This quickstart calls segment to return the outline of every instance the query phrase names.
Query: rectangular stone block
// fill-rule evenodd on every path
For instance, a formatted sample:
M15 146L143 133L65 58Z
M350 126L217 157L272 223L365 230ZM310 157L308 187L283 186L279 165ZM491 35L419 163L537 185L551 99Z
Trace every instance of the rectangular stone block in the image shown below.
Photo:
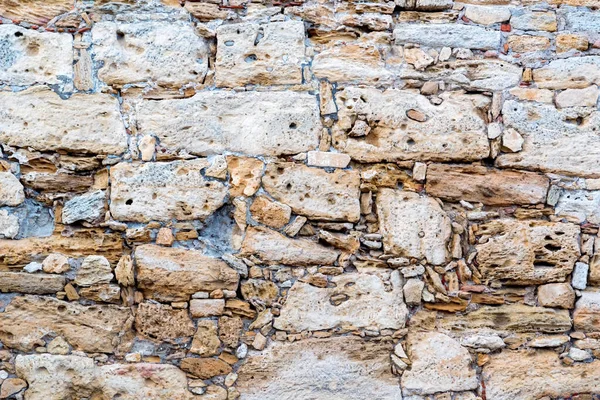
M222 260L208 256L199 251L164 247L149 244L136 247L135 256L137 267L137 277L138 287L143 290L146 297L157 299L161 301L188 301L191 295L199 291L205 291L209 292L218 289L237 290L239 275Z
M551 105L509 100L504 103L503 112L505 126L517 130L524 140L521 152L511 153L503 153L498 156L496 163L501 167L524 169L594 178L600 177L600 138L597 132L600 121L600 112L590 108L557 109Z
M427 167L426 191L430 195L454 202L462 200L496 206L516 204L533 204L544 203L549 186L549 180L543 175L530 172L497 170L475 165L470 166L439 164L432 164Z
M117 346L123 333L131 327L131 312L129 308L107 305L99 305L85 306L75 303L61 301L51 297L43 297L28 295L14 298L0 316L0 338L5 346L22 351L30 351L44 343L42 338L49 334L54 334L63 337L74 349L87 352L113 353Z
M234 87L243 86L248 84L269 85L302 84L302 65L305 60L305 40L304 23L300 21L286 21L284 22L274 22L260 25L255 23L229 24L221 25L217 30L217 53L215 65L216 69L215 79L217 87Z
M600 3L596 1L592 2L588 0L594 9L583 9L577 10L569 9L565 12L561 13L565 20L566 24L565 29L570 31L585 32L593 32L595 33L600 32L600 15L595 8L600 7ZM573 4L579 6L587 6L590 4L584 4L585 0L579 0L583 4ZM576 0L569 0L572 1L578 1Z
M594 292L588 291L586 292L582 292L581 296L576 303L573 315L574 325L575 329L585 332L600 332L600 292Z
M98 77L107 84L121 86L129 83L142 82L153 82L161 86L181 87L186 84L202 82L208 70L209 47L205 39L197 35L191 23L182 21L148 21L128 23L106 21L96 23L92 30L93 52L95 60L104 64L98 71Z
M479 269L486 281L500 281L506 284L525 285L553 282L563 282L572 271L575 263L580 254L579 243L580 227L574 224L567 223L503 219L491 221L480 225L476 235L489 237L488 241L476 245Z
M190 154L204 155L221 154L227 151L243 153L249 155L263 155L272 156L304 152L317 148L321 125L316 96L295 92L253 92L208 91L198 93L191 98L159 101L145 101L137 106L137 120L140 133L154 135L159 138L162 146L171 151L184 150Z
M30 148L42 151L53 151L62 150L75 153L110 154L120 154L127 150L127 136L120 112L118 100L107 94L75 94L65 101L48 88L38 87L16 93L0 91L0 141L10 146Z
M582 223L586 221L593 224L600 224L600 191L596 190L592 191L582 190L562 190L558 199L558 202L555 207L555 214L559 216L569 216L577 218Z
M442 46L486 50L495 50L500 46L501 34L499 31L489 30L478 26L458 24L412 24L402 23L397 25L393 32L393 36L396 44L400 45L408 43L413 43L431 47L444 47Z
M62 291L66 282L66 278L60 275L50 274L40 274L17 272L0 272L0 291L6 293L16 292L32 294L54 294L57 292Z
M409 91L390 89L384 91L368 88L348 87L336 94L339 122L333 129L333 144L336 149L349 155L355 160L363 162L398 161L402 160L435 161L473 161L489 157L489 148L486 123L481 117L481 111L489 105L489 100L479 95L467 95L449 92L443 95L444 100L442 104L437 106L432 105L427 97ZM364 115L371 130L364 137L355 137L355 126L358 115Z
M567 59L560 59L552 61L544 67L533 69L533 78L538 87L544 89L580 89L585 88L593 84L600 84L600 56L588 56L584 57L571 57Z
M47 32L38 32L34 30L22 28L16 25L7 25L0 25L0 83L18 86L31 85L35 83L44 84L58 84L62 82L67 82L73 79L73 40L70 34ZM0 4L0 16L1 12L2 3Z
M200 172L209 166L207 159L197 159L188 161L183 161L147 163L121 163L111 167L111 197L110 210L114 219L125 221L148 222L152 220L167 221L173 219L184 220L205 219L224 204L227 193L227 187L220 181L205 179Z

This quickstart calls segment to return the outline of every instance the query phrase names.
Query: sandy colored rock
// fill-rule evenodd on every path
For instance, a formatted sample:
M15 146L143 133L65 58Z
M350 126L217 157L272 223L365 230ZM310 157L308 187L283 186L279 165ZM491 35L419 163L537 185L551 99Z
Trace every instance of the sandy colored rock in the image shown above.
M596 361L592 363L579 363L569 366L562 364L556 352L543 350L537 351L512 351L506 350L492 356L489 363L484 366L482 374L485 383L488 400L523 400L548 396L555 398L568 397L576 393L594 393L600 385L600 362Z
M258 279L249 279L241 283L240 288L243 299L253 302L257 301L269 306L276 300L279 295L279 288L274 282Z
M339 220L354 222L358 221L360 217L360 194L359 190L360 176L357 171L350 171L336 170L330 173L318 168L313 168L300 164L280 162L268 164L262 181L264 189L275 199L291 207L294 212L314 219L334 221Z
M213 316L218 316L223 314L225 306L225 299L192 299L190 302L190 312L193 318L199 318Z
M54 253L47 256L42 263L43 271L47 273L54 273L58 274L66 272L70 270L69 261L67 257L59 253Z
M96 62L102 62L103 66L98 70L98 78L108 84L121 86L125 84L139 82L155 82L159 85L179 87L191 82L202 82L208 70L209 47L206 40L196 35L192 24L182 21L146 21L130 23L104 21L94 24L92 31L92 38L94 58Z
M52 332L63 337L74 349L89 352L113 353L120 340L121 335L129 329L130 325L131 311L127 308L110 305L99 305L85 306L75 303L61 301L51 297L27 296L20 296L14 298L6 308L5 312L0 314L0 338L5 346L22 351L31 351L36 347L44 344L42 338Z
M429 333L414 333L408 336L408 354L412 364L409 370L405 371L402 377L401 383L404 395L418 395L431 394L443 391L460 391L476 389L479 384L475 371L471 366L472 359L467 349L461 346L460 343L445 334L431 332Z
M571 309L574 307L575 297L575 292L569 283L554 283L538 286L538 302L540 306L549 307L555 307L567 309Z
M585 88L592 84L600 84L600 56L587 56L585 57L576 57L551 61L547 66L533 70L533 79L539 88L554 89L566 89Z
M207 217L223 205L227 194L227 189L224 184L218 181L205 179L200 172L209 165L206 159L195 159L197 160L133 164L121 163L111 167L111 197L110 210L113 218L124 221L147 222L152 220L167 221L173 219L183 220L202 219Z
M194 335L190 349L190 352L200 355L202 357L218 355L221 343L217 334L217 322L210 320L200 320L197 324L197 329Z
M38 32L32 29L27 29L14 25L4 24L0 28L0 82L10 85L21 86L36 84L52 84L56 85L73 79L73 40L71 35L51 32ZM2 4L0 4L0 15L2 15Z
M226 151L237 152L249 155L275 155L294 154L315 149L318 144L318 136L321 129L318 104L315 96L306 93L292 92L257 92L205 91L197 93L192 98L155 101L145 101L138 105L136 114L140 133L154 135L160 140L161 146L173 151L184 150L190 154L204 155L221 154Z
M486 107L490 101L478 95L466 95L449 92L442 95L444 102L438 106L432 105L426 97L413 92L393 89L388 89L382 92L376 89L348 87L336 94L337 103L340 108L338 125L333 131L333 144L336 149L349 155L355 160L363 162L396 161L402 160L437 161L472 161L485 158L490 154L485 123L478 110ZM365 139L348 137L346 133L352 129L353 121L357 115L366 115L366 120L374 126ZM426 122L414 121L407 116L408 110L417 110L425 116Z
M83 261L80 268L78 270L75 277L74 283L80 286L90 286L96 284L110 282L113 278L112 268L108 260L102 256L88 256Z
M402 400L398 379L391 374L389 356L392 346L383 342L370 341L351 336L322 339L310 339L293 342L272 342L269 347L261 352L252 352L238 372L237 387L245 400L286 400L294 398L309 398L320 399L331 398L333 390L337 398L347 400L361 400L371 397L375 387L379 397L389 400Z
M232 317L227 316L223 316L218 319L219 331L219 338L223 343L226 346L230 348L235 348L239 345L239 340L244 324L243 320L239 317L236 316Z
M510 24L513 29L539 31L546 31L553 32L557 30L557 20L555 12L551 11L532 11L530 12L527 11L523 12L517 12L511 17Z
M598 101L599 91L597 85L593 85L583 89L567 89L559 93L556 97L556 102L557 108L578 107L596 107Z
M487 242L476 245L478 267L486 281L499 281L507 284L526 285L553 282L564 282L567 276L572 272L575 262L580 254L579 245L579 226L568 223L556 223L540 221L526 221L502 219L481 224L476 234L490 236Z
M0 3L0 14L5 18L21 21L25 21L34 24L44 25L54 17L69 11L73 8L73 2L70 0L49 0L41 2L34 0L2 0Z
M0 206L17 206L24 202L25 198L24 188L19 179L9 172L0 172Z
M312 166L330 168L346 168L352 159L346 154L336 153L330 152L312 151L307 152L307 165Z
M525 169L579 176L584 177L600 177L600 150L597 155L595 143L600 143L600 139L595 131L596 127L600 122L600 112L583 108L557 109L550 105L527 102L518 102L510 100L504 103L503 112L505 125L518 131L524 139L523 150L518 153L500 154L497 159L497 165L503 167Z
M585 291L577 301L573 315L574 326L576 330L580 330L586 332L596 332L600 331L600 292L589 291Z
M475 165L470 166L439 164L430 164L427 169L426 190L430 195L454 202L462 200L496 206L516 204L533 204L544 203L549 186L549 180L544 175L529 172L497 170Z
M335 276L330 280L336 286L328 288L319 288L300 281L296 282L289 292L279 317L274 320L274 328L294 332L322 330L348 326L359 328L372 327L379 329L399 329L404 326L408 313L407 308L403 301L402 284L398 271L392 275L390 282L391 290L386 290L387 286L381 278L375 275L357 273ZM377 303L377 307L372 306Z
M254 200L250 207L250 211L254 220L272 228L279 229L283 228L289 221L291 217L291 208L287 205L274 201L263 195L258 195Z
M267 264L283 264L297 266L322 265L333 265L338 258L339 252L321 245L307 239L291 239L275 231L261 227L249 227L243 242L240 254L242 256L254 255Z
M572 50L584 51L588 49L589 44L588 39L585 35L569 34L560 34L556 36L556 49L557 53L563 53Z
M264 168L264 164L260 159L247 157L227 156L227 164L230 177L230 195L233 197L241 196L243 195L248 197L254 195L259 188L261 183L261 179Z
M126 286L133 286L135 282L134 269L132 260L130 255L123 255L119 261L114 271L116 279L121 285Z
M524 53L538 51L543 51L548 49L551 45L551 41L549 38L541 36L525 35L510 35L507 41L510 50L517 53Z
M186 301L194 293L200 291L210 291L218 289L237 290L239 276L226 262L206 255L199 251L176 248L169 248L148 244L136 247L135 256L137 267L137 286L144 292L147 297L167 301Z
M274 22L260 25L255 23L221 25L217 30L216 84L220 87L235 87L250 84L265 85L298 84L302 83L302 64L305 60L304 53L304 43L305 37L303 21L286 21L284 22Z
M0 390L0 398L4 399L16 394L23 389L27 387L27 383L23 380L19 378L10 378L4 380L1 385Z
M17 272L8 272L0 271L0 292L8 293L15 292L34 294L54 294L57 292L62 291L67 280L62 276L51 274L36 274Z
M500 46L501 35L499 31L488 30L479 26L456 24L413 24L401 23L396 25L393 35L396 44L400 45L408 43L414 43L429 47L441 47L445 46L485 50L495 50Z
M79 289L79 295L84 298L98 302L110 303L115 304L119 304L121 300L121 290L119 285L107 283L98 284L88 287L83 287Z
M135 364L111 364L100 366L96 366L93 359L88 357L41 354L35 355L19 355L16 361L17 374L25 379L29 385L26 396L28 400L61 400L69 398L94 398L91 396L101 396L107 398L113 398L118 395L124 399L189 400L197 398L187 390L187 381L186 374L175 366L168 364L141 363ZM51 391L47 391L49 387L53 387Z
M62 100L58 95L49 89L41 87L36 87L16 93L8 92L0 92L0 112L3 116L0 126L0 141L10 146L29 147L43 151L63 150L76 153L121 154L127 149L127 135L122 120L117 99L107 94L75 94L66 100Z
M170 342L176 343L178 339L189 337L194 335L195 329L194 325L188 314L187 310L183 309L174 309L170 306L161 304L156 304L144 302L138 305L135 318L135 328L138 333L154 340Z
M383 244L385 252L392 255L425 259L430 263L438 265L444 263L448 257L446 246L451 234L451 221L437 202L433 198L422 196L413 192L397 191L392 189L382 188L377 196L376 204L380 223L380 230L383 235Z
M510 20L511 14L510 9L506 7L494 6L489 6L467 5L465 12L465 17L477 24L486 25L490 25Z
M184 358L181 363L180 367L183 370L202 379L210 379L219 375L225 375L231 372L232 370L231 366L220 359L210 358Z

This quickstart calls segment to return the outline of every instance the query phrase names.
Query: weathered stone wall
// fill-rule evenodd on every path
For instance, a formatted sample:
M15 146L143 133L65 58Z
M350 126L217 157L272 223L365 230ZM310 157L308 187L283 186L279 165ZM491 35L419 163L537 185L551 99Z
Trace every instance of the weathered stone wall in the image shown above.
M91 399L320 400L457 400L600 399L600 114L598 107L600 76L600 4L599 0L301 0L297 1L235 0L0 0L0 398L35 400Z

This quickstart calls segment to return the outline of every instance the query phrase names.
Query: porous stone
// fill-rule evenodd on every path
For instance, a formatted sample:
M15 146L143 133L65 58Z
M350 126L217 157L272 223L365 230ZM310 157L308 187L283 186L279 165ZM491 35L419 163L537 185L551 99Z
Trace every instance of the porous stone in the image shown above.
M245 256L254 255L267 264L283 264L297 266L320 265L333 265L336 261L339 255L338 251L323 246L307 239L291 239L275 231L266 228L258 227L249 227L247 231L242 245L240 255Z
M596 391L600 380L600 362L587 363L568 366L562 363L555 352L546 350L532 351L523 350L517 351L506 350L491 357L489 362L483 368L483 379L486 383L487 398L491 400L523 400L548 396L555 398L566 397L574 393L588 393Z
M451 235L451 222L449 218L434 199L411 192L382 188L377 196L377 211L380 223L380 230L383 235L383 245L386 253L397 256L425 259L430 263L438 265L447 261L448 253L446 246Z
M0 14L5 18L18 21L24 21L33 24L44 25L55 17L69 11L73 8L73 2L70 0L50 0L42 2L34 1L10 0L2 0L0 3Z
M294 342L273 342L263 352L251 352L238 372L237 388L246 400L282 400L292 396L302 398L329 398L334 390L336 396L348 400L356 400L368 398L373 394L373 390L377 387L377 395L388 400L402 400L398 379L391 374L389 356L392 347L384 342L370 341L351 336L322 339L310 339ZM304 367L311 365L310 370Z
M83 261L76 274L74 282L75 283L80 286L89 286L101 283L109 283L113 278L112 268L108 260L102 256L88 256Z
M486 125L478 110L486 107L490 101L478 95L467 95L450 92L443 94L444 101L438 106L432 105L426 97L413 92L393 89L388 89L383 92L372 88L362 88L348 87L336 94L337 105L340 106L338 126L333 130L333 145L340 151L349 155L355 160L362 162L397 161L403 160L436 161L471 161L486 158L489 154ZM365 139L349 137L347 133L352 129L353 122L357 115L366 115L366 121L374 125ZM418 110L425 118L425 122L419 122L408 117L409 110Z
M0 206L17 206L25 201L25 197L24 188L20 181L13 174L9 172L0 172Z
M65 224L71 224L75 222L82 221L91 222L89 223L97 222L103 218L105 214L106 203L106 195L104 191L98 190L93 192L78 196L66 202L63 208L62 221Z
M555 214L559 216L567 216L575 218L582 223L586 221L595 224L600 223L600 191L574 190L562 190L559 195L558 200L555 206Z
M407 340L408 346L408 354L411 361L411 368L402 375L401 385L404 395L422 395L431 394L443 391L460 391L476 389L479 384L475 371L471 366L471 357L467 349L463 348L457 341L442 333L428 332L430 333L418 333L409 335Z
M214 316L219 316L223 314L225 307L225 299L192 299L190 302L190 312L193 318L200 318Z
M454 202L462 200L496 206L515 204L533 204L544 203L549 186L549 180L544 175L529 172L498 170L481 166L438 164L432 164L427 167L426 190L430 195Z
M222 360L213 358L184 358L181 363L181 369L202 379L210 379L219 375L225 375L233 371L232 370L231 366Z
M0 239L14 239L18 235L20 228L20 224L19 217L16 215L10 214L8 210L0 210Z
M216 321L208 320L200 320L197 325L197 329L194 335L190 349L190 352L200 355L202 357L218 355L221 343L217 334L217 325Z
M160 140L161 146L173 151L184 150L192 154L202 155L221 154L226 151L243 153L249 155L272 155L295 154L317 148L321 125L316 96L305 93L293 92L255 92L206 91L197 93L192 98L155 101L143 101L137 107L137 116L139 131L143 134L152 134Z
M54 298L28 295L15 297L0 315L0 338L5 346L26 352L44 344L43 337L50 333L62 336L74 349L89 352L113 353L123 334L130 329L132 316L131 311L127 308L110 305L95 305L87 306L58 300Z
M542 285L538 287L538 302L540 306L549 307L556 307L560 308L571 309L574 307L575 297L575 292L569 283L553 283L551 284Z
M297 84L302 83L302 65L305 59L304 54L304 43L305 37L303 21L286 21L284 22L274 22L260 25L255 23L221 25L217 30L216 83L218 87L235 87L250 84L264 85Z
M587 56L583 57L576 57L565 59L560 59L552 61L546 66L539 68L533 70L533 79L539 88L552 89L580 89L585 88L592 84L600 85L600 56Z
M184 21L143 21L130 23L104 21L94 24L92 31L94 61L104 63L98 71L98 78L108 84L122 86L129 83L150 82L163 86L173 86L178 87L191 82L202 82L208 70L209 46L206 40L197 35L192 24Z
M585 332L598 332L600 329L600 292L586 291L581 293L581 297L577 300L573 315L574 329Z
M71 34L48 32L40 32L15 25L4 24L0 28L0 83L17 86L26 86L34 84L52 84L56 85L73 79L73 40Z
M501 35L499 31L490 30L480 27L472 25L450 24L413 24L401 23L396 25L393 35L396 44L414 43L430 47L443 47L443 46L485 50L496 50L500 45Z
M183 309L175 309L167 305L144 302L138 305L135 318L135 328L137 332L151 339L160 341L175 342L181 338L186 338L194 335L195 330L194 325L188 314L187 310Z
M203 219L210 215L224 204L227 193L226 185L218 181L205 179L200 172L209 166L207 159L197 159L188 161L177 161L161 163L119 163L111 168L111 197L110 210L113 218L124 221L147 222L152 220L167 221L173 218L180 220Z
M78 93L65 100L48 88L35 87L17 93L7 92L0 92L0 113L3 117L0 123L0 141L8 145L18 147L28 147L42 151L54 151L61 150L78 153L105 154L122 154L127 148L127 136L120 112L118 100L106 93L84 94Z
M253 217L256 221L272 228L279 229L283 228L289 221L291 217L291 208L287 205L274 201L263 195L256 197L250 207L250 211Z
M264 189L275 199L289 206L295 213L319 220L339 220L355 222L360 219L360 194L359 190L360 176L357 171L348 171L336 170L330 173L320 169L308 167L300 164L279 162L268 164L262 181Z
M235 197L243 195L249 197L255 194L258 189L259 189L264 168L264 164L260 159L248 157L227 156L227 162L230 179L230 195Z
M404 326L408 313L407 308L403 301L402 284L398 271L392 275L389 285L391 289L386 291L386 284L379 276L359 273L347 274L333 277L331 281L335 286L328 288L319 288L303 282L296 282L289 291L287 299L280 313L280 317L274 319L274 328L282 330L296 332L321 330L342 327L353 327L357 328L374 327L378 329L399 329ZM372 304L378 304L375 309Z
M201 251L164 247L149 244L136 247L135 256L137 267L137 286L144 292L147 297L165 301L184 301L189 300L190 296L199 291L210 291L219 289L226 290L237 290L239 275L225 261L205 255Z
M526 285L553 282L564 282L566 278L573 270L576 261L580 253L579 244L579 226L568 223L556 223L540 221L525 221L504 219L487 222L480 225L477 235L484 235L489 238L486 242L476 245L478 267L485 280L503 282L507 284Z
M0 274L0 292L16 292L32 294L54 294L57 292L62 291L66 281L65 277L51 274L36 274L24 272L4 272L3 270Z
M598 101L599 93L598 87L595 84L587 88L581 89L568 89L561 92L556 96L556 102L557 108L578 107L596 107Z
M69 261L67 257L59 253L54 253L47 256L42 263L42 267L44 272L49 273L54 273L58 274L66 272L70 270Z
M528 11L520 13L515 13L510 20L511 27L515 29L522 30L545 31L553 32L557 30L557 21L556 14L552 11Z

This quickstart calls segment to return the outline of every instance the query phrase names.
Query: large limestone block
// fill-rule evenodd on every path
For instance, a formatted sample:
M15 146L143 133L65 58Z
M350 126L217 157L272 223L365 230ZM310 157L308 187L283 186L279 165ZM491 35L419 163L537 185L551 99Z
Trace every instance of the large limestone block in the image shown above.
M478 266L485 280L492 281L500 281L507 284L527 285L554 282L563 282L572 271L575 263L580 254L579 243L580 228L576 225L568 223L557 223L541 221L528 221L503 219L488 222L480 225L477 234L483 236L489 236L487 242L476 245Z
M458 24L415 24L401 23L396 25L393 34L396 44L401 45L409 43L414 43L430 47L454 47L485 50L496 50L500 45L501 35L500 31L488 30L479 26Z
M118 100L107 94L75 94L65 101L48 88L36 87L18 93L0 92L0 142L17 147L28 147L43 151L52 151L63 150L76 153L109 154L120 154L127 150L127 135L121 117Z
M576 218L582 223L586 221L593 224L600 224L600 191L574 190L565 190L561 192L558 202L555 207L555 214L561 216L571 216Z
M308 399L349 400L361 400L372 398L374 393L381 399L402 400L398 379L392 375L389 358L392 348L383 342L368 341L352 336L324 339L311 339L294 342L274 342L264 351L251 353L238 372L237 387L245 400L285 400Z
M427 167L426 188L427 193L436 197L455 202L462 200L496 206L519 204L536 204L545 202L549 184L548 178L539 174L528 172L497 170L475 165L470 166L441 164L432 164Z
M425 259L430 263L438 265L445 262L448 255L447 244L452 232L450 219L434 199L411 192L397 191L392 189L384 188L378 193L376 203L380 226L380 230L383 235L383 244L385 252L396 256L410 257Z
M110 85L121 85L138 82L153 82L162 86L181 86L191 82L202 82L208 70L209 48L206 40L196 35L193 24L182 21L147 21L131 23L104 21L95 24L92 30L93 54L96 62L102 62L103 66L98 71L98 78Z
M47 0L43 1L33 0L0 0L0 16L9 19L20 21L28 22L32 24L44 25L55 17L69 11L73 8L73 0Z
M49 254L58 253L72 257L82 257L90 255L101 254L114 264L121 258L123 247L123 241L120 233L107 233L102 229L90 229L88 230L77 230L69 231L69 235L63 235L60 231L48 237L33 237L17 240L0 240L0 266L23 266L33 261L42 262Z
M16 176L9 172L0 172L0 206L17 206L24 202L25 198L24 187Z
M507 127L516 129L524 139L523 148L521 152L500 154L497 159L497 165L503 167L525 169L579 176L584 177L600 177L600 138L597 133L597 128L600 124L600 112L590 108L581 108L557 109L551 105L528 102L520 102L509 100L504 103L503 110L504 122Z
M560 59L552 61L547 66L533 70L533 77L535 82L539 88L556 89L566 89L585 88L593 84L600 84L600 56L589 56L585 57L573 57L566 59Z
M322 330L340 327L354 327L358 328L373 327L380 329L398 329L403 328L409 311L403 301L402 281L397 270L391 277L388 283L376 275L360 273L345 274L331 278L333 286L326 288L319 288L303 282L297 281L289 291L288 296L279 317L275 319L274 326L277 329L295 332Z
M416 332L409 335L407 340L408 346L408 354L412 363L410 369L404 372L401 380L404 395L422 395L448 391L461 391L477 389L479 383L475 371L471 365L471 357L467 349L461 346L459 342L444 334L435 332L423 333Z
M291 239L273 230L262 227L249 227L246 233L241 249L240 255L245 256L254 255L267 264L282 264L296 266L325 265L333 265L339 256L339 252L321 245L307 239Z
M221 25L217 30L217 53L215 65L216 69L215 79L218 87L236 87L248 84L268 85L291 84L302 84L302 65L304 61L305 44L304 22L300 21L286 21L263 24L249 23Z
M32 351L35 347L46 345L42 338L51 333L62 336L74 349L89 352L113 353L120 340L121 335L130 327L131 310L127 308L110 305L99 305L85 306L75 303L61 301L51 297L43 297L28 295L14 298L0 316L0 340L8 347L23 351Z
M389 89L382 92L376 89L349 87L336 93L339 121L333 131L333 144L339 150L362 162L372 162L406 160L457 161L473 161L488 157L489 149L486 124L481 115L481 110L487 107L489 100L479 95L467 95L449 92L441 95L444 99L443 104L436 106L432 105L426 97L412 91ZM348 136L359 114L363 115L372 129L366 137L353 138ZM421 117L419 122L412 114L416 112Z
M568 398L578 393L597 393L600 383L600 361L597 360L591 363L577 363L573 365L563 364L555 351L513 351L505 350L500 353L493 355L483 368L482 374L488 400L520 400L539 399L547 396L553 398Z
M130 364L111 364L100 366L94 365L94 359L88 357L41 354L16 356L15 367L17 375L26 380L29 386L25 395L28 400L54 400L92 398L117 398L125 400L144 399L167 400L185 400L199 398L187 391L187 379L185 373L173 365L144 363Z
M282 162L268 164L262 181L264 189L277 200L291 207L295 213L307 216L312 219L327 220L336 220L356 222L360 219L360 173L354 170L348 171L337 169L331 173L319 168L314 168L299 164Z
M160 139L161 146L173 151L182 150L192 154L203 155L221 154L226 151L243 153L249 155L272 155L295 154L317 148L321 125L316 96L305 93L291 92L259 92L205 91L187 99L180 99L156 101L144 101L137 106L137 120L140 133L154 135Z
M187 161L162 162L150 163L121 163L112 167L110 174L112 183L110 211L114 219L126 221L147 222L152 220L167 221L172 219L185 220L203 219L209 216L224 204L227 193L227 187L219 181L205 179L200 172L209 166L209 162L205 158Z
M31 85L37 83L56 84L72 80L73 74L73 40L70 34L47 32L41 33L31 29L22 28L16 25L0 25L0 82L10 85L21 86ZM0 16L2 6L0 3Z
M503 332L530 332L561 333L569 331L572 325L569 310L559 310L551 308L526 306L522 304L508 304L510 305L492 306L484 306L475 311L469 313L465 315L445 315L440 321L440 327L443 329L460 330L472 330L491 329Z
M575 329L587 332L600 332L600 292L595 292L585 291L587 292L582 292L581 297L577 300L573 316Z
M146 297L166 301L188 301L191 295L199 291L205 291L209 292L217 289L236 290L238 285L239 277L235 270L229 267L227 263L219 259L205 255L199 251L178 248L162 247L149 244L140 246L135 249L135 258L137 266L137 285L144 293Z
M62 276L53 274L38 274L18 272L6 272L0 271L0 292L15 292L33 294L54 294L57 292L62 291L66 282L66 278Z

